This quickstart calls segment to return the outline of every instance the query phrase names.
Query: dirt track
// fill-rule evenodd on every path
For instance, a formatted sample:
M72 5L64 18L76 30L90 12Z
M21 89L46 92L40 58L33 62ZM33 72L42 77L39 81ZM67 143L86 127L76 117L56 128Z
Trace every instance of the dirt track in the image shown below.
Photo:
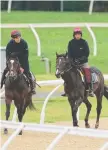
M25 132L24 130L23 136L18 136L14 139L10 145L9 144L8 150L45 150L51 142L57 135L58 134L54 134L35 132L36 133L30 132ZM55 150L99 150L100 147L106 142L108 142L108 139L93 138L85 137L75 136L69 135L65 135L60 141L55 148ZM103 118L105 119L100 119L100 129L107 129L108 131L108 118ZM10 135L11 131L10 131L8 135L8 136L2 134L2 145L5 142L9 135ZM71 125L71 123L69 122L57 122L56 125ZM91 128L94 128L95 122L95 120L90 120ZM84 121L80 121L80 127L84 127Z

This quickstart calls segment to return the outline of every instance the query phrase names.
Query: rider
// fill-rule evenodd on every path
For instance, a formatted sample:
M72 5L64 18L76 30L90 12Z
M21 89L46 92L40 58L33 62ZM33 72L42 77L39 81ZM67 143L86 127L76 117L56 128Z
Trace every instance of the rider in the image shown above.
M83 39L82 38L82 32L80 28L75 28L73 34L73 38L70 42L69 40L68 47L68 57L74 61L78 59L80 64L80 66L81 66L85 76L86 86L86 90L89 91L89 95L93 97L94 95L93 90L93 86L91 72L90 68L88 64L89 51L89 47L87 41ZM62 94L62 96L64 96L67 94Z
M35 90L33 75L31 73L29 68L29 64L28 55L29 55L28 46L27 42L23 39L21 37L21 33L17 30L13 30L11 33L11 38L12 38L9 42L6 47L6 59L11 56L15 56L18 57L20 63L22 68L24 69L24 73L28 78L30 83L32 95L33 94L37 93L35 91ZM7 67L6 67L3 73L1 81L1 89L2 87L3 86L6 73L8 72Z

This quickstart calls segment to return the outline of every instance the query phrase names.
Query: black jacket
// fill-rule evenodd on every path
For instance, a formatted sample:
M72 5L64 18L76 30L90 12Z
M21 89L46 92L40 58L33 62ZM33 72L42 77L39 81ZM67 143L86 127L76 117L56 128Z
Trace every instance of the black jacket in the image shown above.
M89 47L87 41L85 41L85 40L81 38L80 40L72 39L73 40L69 41L68 46L68 57L71 59L76 60L74 59L79 59L80 60L80 64L82 64L88 62L89 52Z
M28 51L28 46L27 42L23 39L21 39L20 43L16 43L14 40L10 40L8 44L7 43L6 52L6 58L10 57L10 56L13 52L15 55L16 56L17 56L21 65L21 66L24 70L24 71L26 74L29 73L29 67L28 54L29 56Z

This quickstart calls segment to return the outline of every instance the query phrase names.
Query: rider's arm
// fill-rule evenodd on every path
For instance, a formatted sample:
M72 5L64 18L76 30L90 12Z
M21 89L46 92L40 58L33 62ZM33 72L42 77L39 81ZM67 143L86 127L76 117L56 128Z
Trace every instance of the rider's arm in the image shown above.
M22 56L23 54L23 56L28 58L28 53L29 55L28 50L28 45L26 41L25 40L23 44L25 45L23 45L21 50L19 50L21 51L17 53L17 55Z
M6 59L10 56L11 52L11 44L9 42L6 47Z
M24 43L24 48L22 52L23 54L23 66L22 66L25 70L23 71L27 74L28 73L30 69L29 68L29 64L28 55L29 57L28 45L26 41Z
M89 47L87 41L85 41L84 44L85 56L88 57L89 57L89 53L90 53Z
M68 58L71 58L72 53L71 48L71 43L69 41L68 46Z
M26 41L25 42L23 53L26 55L27 58L29 54L28 48L28 45Z

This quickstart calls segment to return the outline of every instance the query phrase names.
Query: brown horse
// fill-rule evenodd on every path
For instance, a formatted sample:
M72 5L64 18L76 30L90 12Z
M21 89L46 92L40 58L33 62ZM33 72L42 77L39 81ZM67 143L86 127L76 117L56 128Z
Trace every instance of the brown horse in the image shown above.
M56 74L55 74L57 78L60 78L60 75L64 81L65 85L65 91L68 98L69 103L71 107L73 122L73 126L78 126L78 123L76 115L78 110L78 108L82 102L86 104L87 110L85 118L85 127L88 128L90 127L88 120L92 105L91 104L88 99L88 93L86 90L84 82L83 83L82 78L80 72L81 72L79 68L80 68L80 66L75 64L74 63L73 61L68 59L67 54L59 54L61 55L56 54ZM108 87L106 86L104 86L104 78L102 74L97 68L91 67L92 74L93 73L95 73L96 77L97 75L98 80L95 84L94 82L94 92L96 96L97 100L97 117L96 121L95 128L98 128L99 124L99 120L101 112L102 106L102 100L103 94L108 100Z
M19 60L18 59L14 57L10 57L7 61L7 68L8 72L6 76L5 83L5 95L6 111L6 120L8 120L10 115L10 109L12 100L13 100L15 105L17 109L17 111L19 122L22 122L23 117L26 111L26 107L27 109L28 105L31 110L32 110L36 109L35 108L32 102L32 95L30 91L31 91L29 86L29 82L27 82L27 79L25 75L21 72ZM8 132L9 131L5 128L4 130L4 134L7 134ZM21 130L20 135L22 134L22 131Z

